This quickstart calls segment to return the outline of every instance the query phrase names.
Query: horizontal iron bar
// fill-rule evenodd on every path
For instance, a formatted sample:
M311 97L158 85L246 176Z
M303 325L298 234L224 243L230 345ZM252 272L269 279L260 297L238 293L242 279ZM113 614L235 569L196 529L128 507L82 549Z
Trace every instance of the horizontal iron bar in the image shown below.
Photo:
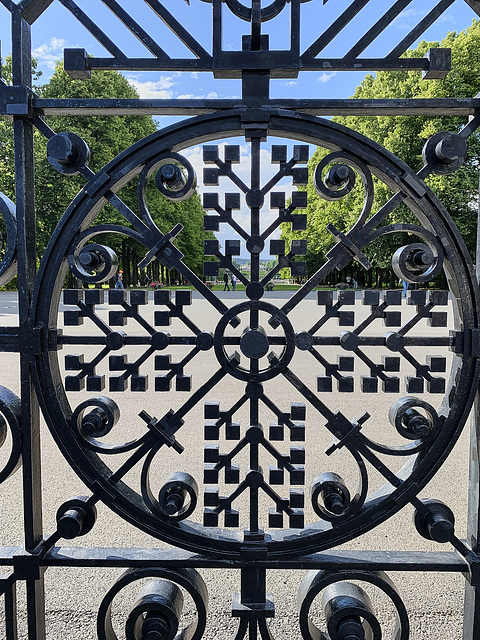
M375 100L353 99L313 99L309 100L277 99L267 101L264 106L299 111L316 116L344 115L437 115L472 116L480 109L480 98L434 98L430 99L389 99ZM34 98L32 105L35 111L45 115L130 115L134 113L138 115L199 115L236 108L249 108L250 104L235 99L215 100L192 99L188 100L132 99L50 99Z
M20 352L19 327L0 327L0 351L5 352Z
M373 571L435 571L464 573L468 571L468 563L456 552L362 551L321 552L294 558L279 558L243 560L224 558L211 558L179 549L169 550L150 548L110 548L54 547L40 563L46 567L65 566L88 567L154 567L233 568L241 568L251 565L257 568L276 569L326 569L357 569ZM13 555L24 552L21 547L0 547L0 565L9 566L13 565Z

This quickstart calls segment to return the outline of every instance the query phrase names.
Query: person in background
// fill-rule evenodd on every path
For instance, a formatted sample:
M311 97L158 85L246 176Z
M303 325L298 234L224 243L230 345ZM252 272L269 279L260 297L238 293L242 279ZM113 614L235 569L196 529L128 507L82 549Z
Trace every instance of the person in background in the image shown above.
M233 273L231 277L232 285L232 290L235 291L236 289L237 278L236 277Z
M404 280L400 279L400 284L402 284L403 288L403 297L406 297L408 288L408 282L407 282Z
M223 291L230 291L230 288L228 283L229 281L229 279L227 271L225 271L224 274L223 278L224 280L224 287Z
M115 285L115 289L124 289L123 282L123 271L119 271L117 278L116 284Z

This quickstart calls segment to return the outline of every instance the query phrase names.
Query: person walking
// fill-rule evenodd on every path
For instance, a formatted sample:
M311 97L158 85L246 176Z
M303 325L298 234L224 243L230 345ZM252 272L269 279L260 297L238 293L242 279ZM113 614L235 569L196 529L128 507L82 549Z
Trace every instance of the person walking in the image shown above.
M230 291L230 288L228 283L229 281L229 279L227 271L225 271L224 274L223 278L224 280L224 287L223 291Z
M235 291L236 289L237 278L236 277L233 273L231 277L232 285L232 290Z
M116 284L115 285L115 289L124 289L123 282L123 271L119 271L117 278Z

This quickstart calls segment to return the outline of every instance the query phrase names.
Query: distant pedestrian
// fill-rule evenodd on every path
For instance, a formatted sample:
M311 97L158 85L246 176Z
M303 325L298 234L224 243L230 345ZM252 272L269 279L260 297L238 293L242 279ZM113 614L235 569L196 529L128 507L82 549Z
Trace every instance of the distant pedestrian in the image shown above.
M399 281L401 285L402 283L403 289L403 297L406 297L407 293L407 292L409 285L407 281L401 279L401 280Z
M227 271L225 271L224 274L223 278L224 280L224 287L223 291L230 291L230 288L228 283L229 281L229 279Z
M232 284L232 288L234 292L236 289L237 278L236 277L234 274L232 274L231 278Z
M115 289L124 289L123 282L123 271L121 271L118 273L117 280L115 285Z

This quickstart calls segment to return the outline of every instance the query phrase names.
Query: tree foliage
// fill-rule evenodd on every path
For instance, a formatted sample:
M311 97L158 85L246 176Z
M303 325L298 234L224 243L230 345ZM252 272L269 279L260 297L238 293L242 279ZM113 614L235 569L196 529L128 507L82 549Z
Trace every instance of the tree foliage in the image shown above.
M444 80L423 80L418 72L380 72L375 76L368 74L357 88L353 97L360 99L474 97L480 90L480 21L473 21L472 26L460 33L450 32L442 42L421 42L414 51L407 52L409 56L422 57L432 47L444 47L452 49L452 70ZM422 148L429 137L440 131L459 131L466 122L466 118L450 116L345 116L334 118L334 121L364 135L385 147L417 171L422 167ZM330 221L343 232L348 231L357 218L363 205L364 192L360 179L352 192L344 199L331 202L321 199L313 189L312 178L314 169L328 151L319 147L310 161L310 181L307 189L309 198L307 236L309 253L307 259L309 274L324 262L325 254L335 241L333 237L325 228ZM452 216L471 251L475 250L476 220L476 203L478 196L478 160L480 149L480 137L476 133L468 139L469 150L467 160L459 170L448 176L432 175L425 180ZM387 267L394 248L403 244L405 239L398 236L384 237L365 251L376 266ZM393 194L386 185L375 179L375 198L373 212L377 211ZM412 221L413 215L405 206L399 206L389 218L389 222ZM283 236L290 240L294 236L285 226ZM294 237L305 237L304 233Z

